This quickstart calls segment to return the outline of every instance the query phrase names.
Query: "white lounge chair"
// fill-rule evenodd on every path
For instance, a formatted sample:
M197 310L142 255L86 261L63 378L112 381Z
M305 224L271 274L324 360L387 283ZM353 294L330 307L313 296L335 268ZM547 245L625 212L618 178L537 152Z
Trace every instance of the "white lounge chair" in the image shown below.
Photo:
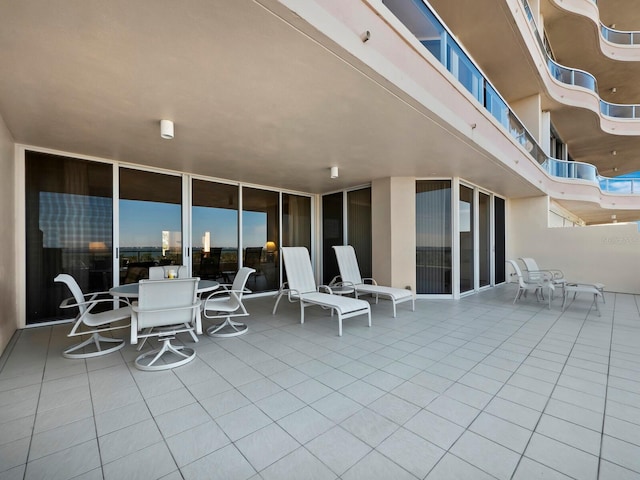
M396 318L396 304L408 301L412 301L412 310L415 311L415 295L411 290L378 285L376 281L372 278L362 278L356 256L355 251L352 246L333 246L336 256L339 268L342 285L346 287L354 287L356 298L360 295L370 294L376 297L376 303L378 303L378 296L388 297L392 302L393 308L393 317Z
M518 290L514 300L514 304L520 299L522 295L529 291L534 291L536 295L536 300L544 299L543 293L543 289L549 290L548 303L549 301L549 309L551 305L552 293L555 289L553 282L545 277L540 277L533 281L525 278L518 264L515 260L506 260L512 266L514 273L518 278Z
M286 294L290 302L299 301L301 312L300 324L304 323L304 308L315 305L329 309L338 316L339 336L342 336L342 320L348 318L360 315L367 315L369 328L371 324L371 312L369 303L365 301L333 294L330 287L322 285L317 288L308 251L305 247L282 247L282 253L288 281L286 290L281 289L273 309L273 315L276 312L280 299Z

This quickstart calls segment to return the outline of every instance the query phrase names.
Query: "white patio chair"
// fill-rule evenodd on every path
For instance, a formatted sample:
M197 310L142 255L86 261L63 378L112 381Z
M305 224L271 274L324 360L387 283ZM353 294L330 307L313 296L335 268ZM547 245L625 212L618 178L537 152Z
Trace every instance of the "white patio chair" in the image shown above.
M111 324L131 318L131 308L126 306L97 313L93 313L94 308L99 304L107 302L113 304L114 298L106 292L91 293L85 295L76 281L70 274L58 274L53 281L66 284L74 297L64 299L59 308L66 308L77 307L79 311L68 337L91 335L89 338L64 350L62 354L65 358L71 358L75 359L96 357L117 351L125 346L125 339L106 337L100 333L129 327L129 321L125 325L113 326ZM95 351L82 350L91 344L95 345ZM116 344L105 349L102 343ZM76 353L79 349L84 351Z
M513 303L515 304L521 297L524 293L525 297L528 291L534 291L537 300L544 299L543 293L543 289L549 290L548 300L550 309L551 304L552 294L555 288L552 282L545 278L539 278L535 281L531 281L525 278L518 264L515 260L506 260L512 266L514 273L518 278L518 289Z
M187 271L187 267L183 265L166 265L162 266L157 266L149 267L149 279L154 280L161 280L169 278L169 272L174 270L175 276L174 278L186 278L188 274Z
M248 325L231 320L232 317L248 316L249 315L242 301L242 297L244 293L251 293L251 291L245 288L246 283L250 275L254 273L255 269L247 267L242 267L236 274L232 285L224 284L220 285L221 290L216 290L204 301L203 308L203 314L206 319L218 319L223 318L224 322L210 326L206 331L208 336L217 337L230 337L245 334L248 330Z
M348 318L366 314L368 318L368 326L371 327L371 312L369 302L339 295L332 295L330 287L323 285L317 287L315 281L308 250L304 247L282 247L282 253L288 281L287 288L280 290L272 313L275 315L280 299L286 294L290 302L299 301L301 313L300 323L304 324L304 308L315 305L329 309L338 316L339 336L342 336L342 320Z
M561 286L566 282L563 271L556 269L541 269L533 258L529 257L522 257L518 260L521 260L525 267L525 271L523 272L528 280L533 282L538 281L543 281L548 280L552 281L554 285Z
M199 278L193 278L162 280L140 280L139 285L139 292L138 301L132 305L131 330L131 344L137 344L139 339L155 337L162 343L161 347L144 353L138 356L135 361L135 366L141 370L162 370L177 367L192 361L195 357L195 350L181 346L172 345L171 341L177 334L185 332L193 333L196 323L196 317L199 313L201 302L197 297L197 287ZM179 359L169 363L160 360L166 353L172 353Z
M564 288L569 281L565 278L564 274L561 270L553 269L543 269L539 268L537 262L532 258L528 257L520 258L524 265L529 277L533 277L534 281L538 276L545 276L552 279L551 280L555 285L561 287L563 291L563 296L565 292ZM592 284L586 284L593 286L599 291L599 295L602 299L603 303L606 303L604 292L605 285L601 283L594 283ZM571 282L570 283L575 284L575 282ZM574 299L575 297L575 291L574 293Z
M340 273L341 281L344 286L352 286L355 290L356 299L360 295L369 294L375 297L377 305L379 296L387 297L392 301L393 309L393 317L396 318L396 304L408 301L412 301L412 311L415 311L415 295L411 290L378 285L376 281L372 278L362 278L358 264L354 248L349 245L344 246L332 246L335 252Z

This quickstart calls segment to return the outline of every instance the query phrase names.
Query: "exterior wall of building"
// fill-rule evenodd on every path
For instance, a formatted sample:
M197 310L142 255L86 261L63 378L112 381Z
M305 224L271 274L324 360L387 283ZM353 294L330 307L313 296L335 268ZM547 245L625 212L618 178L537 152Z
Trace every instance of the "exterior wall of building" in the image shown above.
M0 182L0 204L4 213L3 218L3 227L0 233L0 243L3 247L4 254L0 257L0 310L2 314L0 318L0 354L2 353L18 326L16 269L15 239L14 234L16 228L15 221L15 178L14 145L13 140L1 116L0 118L0 168L3 172Z
M403 288L409 285L415 293L416 285L415 273L416 269L415 208L415 177L395 177L373 180L372 185L372 266L373 276L380 284Z
M534 257L541 268L554 268L562 270L569 280L604 283L607 291L635 294L640 294L640 280L637 267L640 263L640 234L637 223L626 223L568 228L549 228L548 222L549 212L549 201L547 196L523 199L511 199L509 203L507 223L509 227L507 258Z

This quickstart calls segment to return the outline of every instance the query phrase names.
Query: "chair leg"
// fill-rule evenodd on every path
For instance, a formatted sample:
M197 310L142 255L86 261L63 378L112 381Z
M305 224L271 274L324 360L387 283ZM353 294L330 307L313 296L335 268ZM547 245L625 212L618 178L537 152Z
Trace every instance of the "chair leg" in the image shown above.
M138 369L146 371L154 371L170 369L183 365L193 360L196 354L194 349L171 345L171 339L175 337L172 337L162 339L163 344L161 348L152 350L137 357L134 363ZM181 358L182 359L168 364L164 363L156 364L166 352L172 353ZM142 362L146 359L153 356L150 362Z
M275 315L276 311L280 301L285 293L284 290L280 290L277 295L276 301L274 307L272 311L272 315Z
M63 351L62 356L66 358L77 359L91 358L111 353L116 351L124 347L125 343L124 339L105 337L94 331L89 338L78 344L74 345ZM87 353L73 353L91 344L96 345L96 351ZM103 350L101 343L116 343L117 345Z
M207 335L214 337L231 337L240 335L246 333L248 330L248 326L245 324L239 322L235 322L230 319L230 317L226 317L225 321L219 324L211 325L206 331ZM231 331L226 331L222 332L220 331L229 326Z

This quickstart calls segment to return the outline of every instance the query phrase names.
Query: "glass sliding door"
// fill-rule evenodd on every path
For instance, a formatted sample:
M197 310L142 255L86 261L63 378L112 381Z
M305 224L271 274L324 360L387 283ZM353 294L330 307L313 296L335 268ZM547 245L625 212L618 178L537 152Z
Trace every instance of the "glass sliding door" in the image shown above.
M491 217L491 208L490 195L479 191L478 206L479 260L479 286L482 287L490 285L491 281Z
M148 267L156 265L183 265L182 250L182 177L126 168L121 168L119 172L119 237L120 283L134 283L143 278L148 278Z
M205 279L222 281L227 283L231 281L238 267L238 186L195 179L192 182L192 211L191 215L192 223L192 251L191 258L193 275Z
M26 323L30 324L74 317L78 311L74 309L59 310L58 305L71 294L66 287L52 281L60 273L72 274L84 293L108 290L113 284L113 166L106 164L28 151L25 156L26 254Z
M347 192L347 244L352 245L356 253L361 275L363 277L368 278L372 277L372 241L371 237L372 233L371 187Z
M333 278L339 275L339 271L335 254L332 247L335 245L343 245L344 239L344 227L343 220L344 216L343 207L343 191L332 194L322 196L322 235L323 271L322 284L329 284Z
M416 274L417 294L452 294L452 259L451 250L452 246L451 229L452 222L451 209L452 184L450 180L421 180L416 182Z
M305 246L311 253L311 198L292 194L283 193L282 198L282 246ZM279 246L275 244L267 247L267 251L276 255Z
M460 185L459 202L459 239L460 261L460 278L459 282L460 292L463 293L474 289L474 214L473 189L464 185Z
M243 266L254 268L256 272L249 278L248 288L255 292L278 290L280 284L279 265L277 258L274 254L280 242L279 233L279 217L280 213L279 192L243 187L242 192L242 238Z
M494 272L495 270L494 284L497 284L505 282L506 276L505 268L506 270L506 237L505 200L494 195L494 231L495 245Z

